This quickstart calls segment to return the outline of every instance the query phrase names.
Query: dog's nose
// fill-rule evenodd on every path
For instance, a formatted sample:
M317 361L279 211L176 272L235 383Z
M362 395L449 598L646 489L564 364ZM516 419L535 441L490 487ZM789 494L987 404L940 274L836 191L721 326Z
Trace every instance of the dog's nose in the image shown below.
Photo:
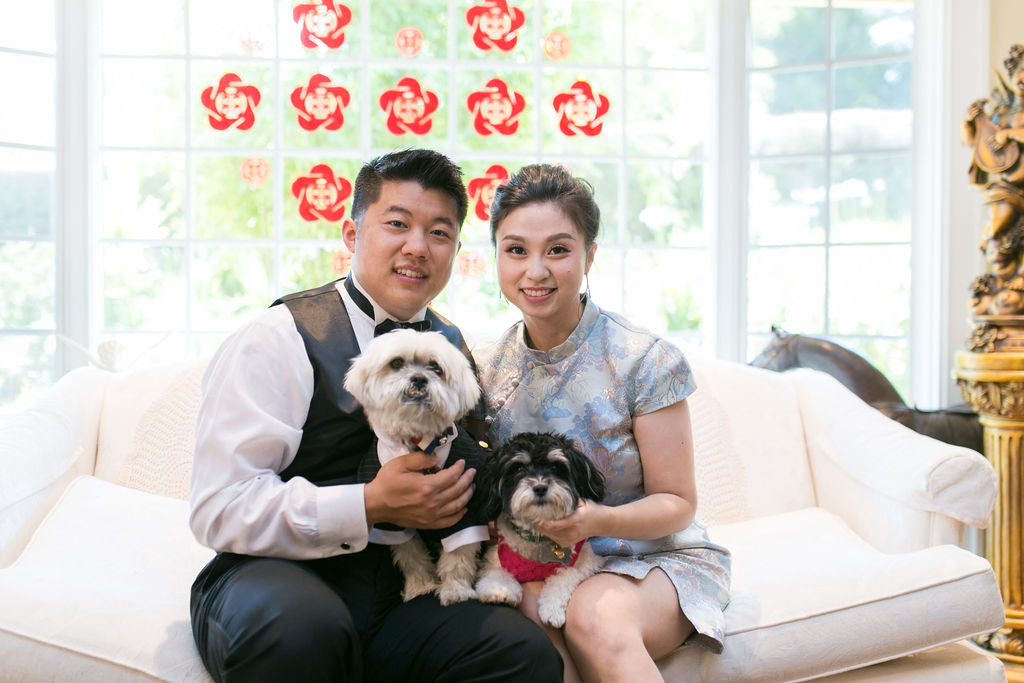
M426 377L422 375L415 375L410 378L410 381L414 388L418 389L422 389L426 387L428 381Z
M549 488L547 484L537 484L532 487L533 492L537 497L541 497L545 496Z

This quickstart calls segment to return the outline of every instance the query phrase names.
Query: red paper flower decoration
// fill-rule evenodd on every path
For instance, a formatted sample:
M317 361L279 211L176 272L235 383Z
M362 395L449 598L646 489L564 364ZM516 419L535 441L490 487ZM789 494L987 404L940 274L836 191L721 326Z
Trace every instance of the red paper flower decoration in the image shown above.
M525 15L519 7L509 7L506 0L486 0L467 9L466 19L472 31L474 44L481 50L497 49L503 51L510 51L515 47L518 37L517 32L525 22Z
M386 91L379 97L379 104L387 116L387 129L396 136L408 133L423 135L429 132L432 126L432 117L439 104L439 99L434 92L424 91L418 81L411 77L405 77L400 80L395 88Z
M416 55L421 51L424 41L424 37L422 33L418 28L412 27L402 27L396 33L395 40L395 44L398 51L402 56L412 57Z
M269 164L265 158L257 157L251 157L243 160L240 166L239 172L243 182L252 187L257 187L263 184L269 178Z
M315 48L321 45L332 49L340 47L345 42L345 35L344 30L351 20L352 12L347 6L334 0L315 0L297 5L293 8L293 18L299 25L301 29L300 37L303 45L308 48Z
M544 53L551 59L555 61L561 61L568 57L572 48L571 40L568 35L561 31L556 31L550 32L544 41L543 48Z
M345 211L344 201L350 196L352 188L351 183L342 177L336 177L332 169L325 163L311 167L309 175L298 178L292 185L292 193L299 201L299 214L307 221L325 220L335 222L339 221L343 218Z
M350 251L345 247L341 247L332 254L331 261L331 267L333 272L340 277L347 275L350 270L352 257Z
M603 94L594 95L591 85L585 81L577 81L572 86L570 90L556 95L553 101L553 106L560 118L559 126L561 131L568 136L579 134L590 136L595 136L600 133L603 125L603 120L610 107L609 99Z
M484 176L471 179L467 186L470 201L473 205L475 215L481 220L486 221L490 219L489 209L493 200L496 187L508 181L510 175L508 170L502 165L496 164L489 167Z
M255 120L255 109L261 98L259 90L254 86L244 84L238 75L228 72L221 77L216 88L210 85L201 92L201 103L210 111L209 122L214 129L225 130L233 127L243 131L251 128Z
M481 135L487 136L496 133L503 135L512 135L517 131L520 116L526 105L525 100L521 94L510 90L508 85L501 79L496 78L489 80L484 89L471 93L467 99L467 106L474 119L474 128Z
M313 131L322 126L329 130L338 130L344 125L343 109L350 102L350 94L344 87L332 85L331 79L322 74L314 74L306 86L294 89L291 95L291 102L298 111L298 123L304 130Z
M486 260L478 251L471 249L461 251L457 259L457 264L459 272L466 277L475 278L482 275L486 268Z

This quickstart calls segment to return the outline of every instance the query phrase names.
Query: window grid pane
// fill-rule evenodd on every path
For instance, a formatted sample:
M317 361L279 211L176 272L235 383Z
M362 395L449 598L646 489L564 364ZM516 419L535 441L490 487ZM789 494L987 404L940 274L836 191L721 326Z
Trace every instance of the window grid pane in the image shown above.
M122 0L104 0L102 187L100 250L105 264L102 337L137 337L138 347L171 336L148 353L153 361L182 349L205 354L238 323L283 293L321 284L343 275L348 265L339 222L348 215L351 184L362 162L387 150L415 146L438 148L462 166L468 182L537 161L563 164L592 183L604 218L590 287L600 305L693 346L704 346L711 298L706 252L714 237L703 219L710 112L684 104L689 99L711 100L709 41L713 11L708 0L681 2L678 24L686 18L685 32L660 24L655 3L567 1L552 5L523 0L509 3L525 16L513 46L483 50L477 41L501 43L495 36L475 36L466 17L472 2L342 3L351 10L340 46L331 47L294 21L292 0L163 3L161 11L172 30L158 42L141 45L122 35L138 22L138 7ZM488 207L490 195L476 193L461 236L463 247L450 284L433 305L478 340L491 339L518 316L498 295L487 219L476 215L476 204ZM516 126L502 128L501 109L473 109L472 93L504 91L517 112ZM569 119L552 103L563 93L591 95L599 119L594 126L578 111ZM651 307L650 287L665 288L663 305ZM422 93L424 102L413 112L401 108ZM394 94L388 121L381 101ZM652 31L663 37L658 46L650 44Z
M913 3L909 0L881 4L794 0L750 0L753 43L748 82L750 102L747 307L746 322L747 359L753 359L768 343L772 324L794 333L827 337L865 356L888 376L905 397L908 384L910 257L910 95Z
M56 380L57 346L57 288L55 206L57 155L56 146L57 70L54 2L11 4L0 28L0 91L11 95L7 106L0 108L0 279L5 293L0 303L0 415L17 412L42 393Z

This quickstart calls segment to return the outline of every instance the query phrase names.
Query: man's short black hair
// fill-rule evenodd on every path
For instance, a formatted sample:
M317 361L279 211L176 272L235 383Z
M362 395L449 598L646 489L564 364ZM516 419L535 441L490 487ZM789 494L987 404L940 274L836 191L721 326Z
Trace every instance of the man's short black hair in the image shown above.
M426 190L441 190L455 201L457 209L457 226L461 228L468 211L468 196L462 177L462 170L446 156L436 151L425 149L409 149L387 153L377 157L364 164L355 180L351 211L351 217L357 224L361 223L367 207L379 199L382 183L386 181L415 181Z

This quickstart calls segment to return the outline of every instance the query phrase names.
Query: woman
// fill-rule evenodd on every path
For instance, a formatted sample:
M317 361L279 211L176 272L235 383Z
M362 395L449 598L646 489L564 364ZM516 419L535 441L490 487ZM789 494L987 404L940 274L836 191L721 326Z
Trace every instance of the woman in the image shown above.
M595 256L600 214L589 184L554 166L527 165L496 191L491 210L491 236L497 250L499 284L504 295L524 316L494 344L475 352L488 402L489 436L498 443L521 431L562 431L575 440L607 479L607 493L602 504L583 502L570 517L543 525L539 531L564 547L589 537L597 554L608 556L604 571L580 584L570 600L564 630L545 627L566 663L566 680L661 681L655 662L690 638L714 651L722 651L723 609L728 600L730 555L710 541L696 513L696 493L689 413L685 399L695 388L689 366L677 348L616 315L601 310L580 291ZM539 623L536 606L540 583L526 583L521 609Z

